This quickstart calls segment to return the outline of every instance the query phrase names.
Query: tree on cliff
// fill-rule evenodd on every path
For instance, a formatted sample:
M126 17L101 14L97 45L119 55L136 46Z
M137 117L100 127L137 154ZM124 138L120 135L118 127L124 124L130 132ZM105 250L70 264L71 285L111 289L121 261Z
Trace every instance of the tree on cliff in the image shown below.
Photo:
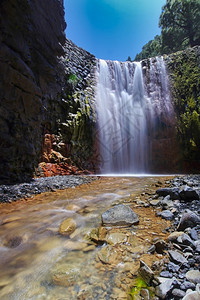
M167 53L174 52L178 50L182 50L188 46L192 47L200 44L200 0L167 0L166 4L162 8L162 12L160 18L159 25L162 30L161 34L162 40L162 52Z
M136 61L140 61L146 58L157 56L161 54L161 36L157 35L156 35L153 40L151 40L146 44L142 47L142 51L138 54L136 55L135 60Z
M190 46L200 45L200 0L166 0L166 4L162 8L162 12L160 16L159 25L161 28L161 35L156 37L143 46L142 51L136 55L135 60L140 60L158 55L167 54L181 50L183 50Z

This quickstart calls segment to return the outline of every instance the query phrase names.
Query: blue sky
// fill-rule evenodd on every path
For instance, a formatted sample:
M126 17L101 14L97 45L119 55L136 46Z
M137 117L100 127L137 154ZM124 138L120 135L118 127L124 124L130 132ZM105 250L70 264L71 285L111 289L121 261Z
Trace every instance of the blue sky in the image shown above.
M64 0L65 6L65 12L67 25L66 36L76 44L93 54L98 58L123 61L129 56L133 59L137 53L138 53L142 50L142 46L150 40L153 39L156 34L160 34L160 30L158 26L159 18L161 12L161 8L166 2L166 0Z

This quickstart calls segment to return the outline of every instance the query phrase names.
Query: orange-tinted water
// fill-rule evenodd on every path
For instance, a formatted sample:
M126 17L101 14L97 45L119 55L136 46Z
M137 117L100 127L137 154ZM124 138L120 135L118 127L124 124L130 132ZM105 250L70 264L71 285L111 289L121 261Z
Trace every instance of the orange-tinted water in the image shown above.
M156 188L155 183L166 178L151 177L141 178L109 178L96 179L89 184L65 190L39 195L31 199L18 201L10 204L0 204L0 269L0 299L5 300L29 299L38 300L85 299L126 299L128 290L132 283L132 279L138 268L139 258L143 259L149 264L156 260L160 260L162 256L145 254L155 237L164 238L163 229L169 226L169 222L165 221L155 216L154 210L150 208L144 208L140 201L145 202L145 196L139 196L144 191L149 193ZM126 235L126 242L114 245L105 245L97 246L85 238L93 228L98 228L101 224L101 214L110 207L118 203L124 203L131 206L139 216L140 222L138 226L127 228L106 230L111 234L116 232ZM64 237L59 234L59 227L62 221L70 216L76 221L77 227L70 237Z

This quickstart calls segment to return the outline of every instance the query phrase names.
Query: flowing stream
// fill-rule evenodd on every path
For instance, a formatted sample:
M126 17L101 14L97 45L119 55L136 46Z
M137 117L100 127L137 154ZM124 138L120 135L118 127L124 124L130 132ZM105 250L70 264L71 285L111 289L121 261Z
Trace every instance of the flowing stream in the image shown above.
M141 174L150 173L152 169L152 145L155 132L160 125L165 124L170 124L173 113L173 109L170 96L168 79L163 57L158 57L149 60L149 65L144 65L144 62L124 62L99 60L97 70L96 109L97 115L98 131L97 136L101 162L100 171L103 174Z
M89 184L52 193L46 193L30 199L8 204L0 204L0 265L1 269L0 276L0 300L28 300L95 299L125 299L129 290L138 267L139 258L146 260L149 264L161 258L153 255L148 255L147 250L155 237L164 237L163 229L168 226L168 223L155 216L155 212L150 207L144 207L145 195L149 197L157 182L164 179L155 177L143 178L107 178L97 179ZM107 228L107 234L122 234L123 239L118 245L107 242L103 244L97 244L89 239L92 229L98 229L101 224L101 214L107 209L116 203L124 203L131 206L139 216L140 222L138 226L118 229ZM70 217L76 221L77 229L68 237L59 235L59 227L62 221Z

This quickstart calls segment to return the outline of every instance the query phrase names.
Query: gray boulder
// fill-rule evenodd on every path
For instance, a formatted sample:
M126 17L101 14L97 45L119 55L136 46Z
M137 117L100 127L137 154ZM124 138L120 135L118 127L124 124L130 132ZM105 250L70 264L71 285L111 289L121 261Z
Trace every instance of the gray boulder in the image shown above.
M136 213L128 206L121 204L119 205L117 205L109 209L105 212L102 215L102 221L103 225L114 226L131 226L131 225L139 223L139 219Z

